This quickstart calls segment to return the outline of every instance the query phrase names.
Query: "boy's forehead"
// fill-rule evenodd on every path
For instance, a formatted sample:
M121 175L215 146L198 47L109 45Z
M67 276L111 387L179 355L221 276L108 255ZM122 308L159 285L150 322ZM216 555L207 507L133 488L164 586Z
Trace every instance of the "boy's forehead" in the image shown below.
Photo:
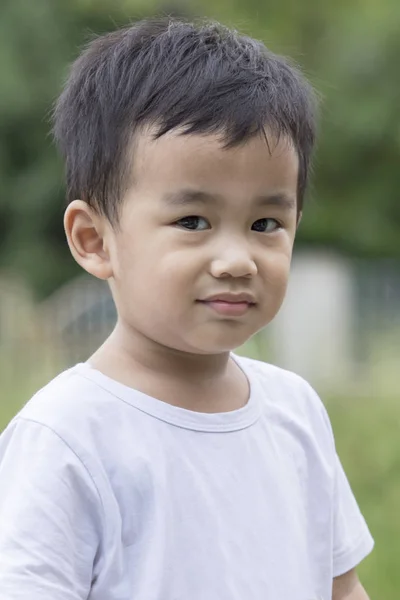
M295 172L297 182L299 162L297 153L291 140L287 136L278 138L271 132L266 131L265 135L257 134L239 144L230 147L226 147L226 138L223 132L186 134L183 128L172 130L156 139L152 128L147 128L136 138L132 155L134 175L137 184L144 177L172 177L180 174L185 178L192 176L212 177L228 175L247 176L270 179L282 178L285 174L290 177Z
M157 131L156 127L148 127L140 132L135 141L135 155L136 164L143 168L148 161L166 154L169 158L175 155L182 155L189 156L193 153L198 153L203 151L217 153L224 151L224 142L222 133L186 133L186 129L182 127L170 130L161 136L156 138Z

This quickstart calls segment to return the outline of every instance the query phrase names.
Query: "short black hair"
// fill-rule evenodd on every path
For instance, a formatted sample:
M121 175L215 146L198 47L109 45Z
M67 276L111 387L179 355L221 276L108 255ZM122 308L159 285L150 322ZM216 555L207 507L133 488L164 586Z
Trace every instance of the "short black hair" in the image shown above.
M221 133L225 147L237 145L258 133L267 135L266 129L278 137L285 135L291 139L299 156L298 209L302 208L315 138L316 96L312 87L297 68L286 59L272 53L260 42L214 22L195 23L169 17L140 21L92 40L73 64L65 86L55 106L53 114L54 136L66 163L67 203L79 197L112 221L117 221L121 198L129 185L129 146L136 133L146 125L155 126L155 138L181 126L186 134Z

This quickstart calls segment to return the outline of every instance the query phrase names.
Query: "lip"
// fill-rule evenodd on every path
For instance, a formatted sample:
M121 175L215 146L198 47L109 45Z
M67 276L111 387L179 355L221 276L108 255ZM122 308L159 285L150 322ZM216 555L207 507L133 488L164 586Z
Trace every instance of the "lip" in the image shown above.
M221 293L213 295L201 300L201 302L220 302L233 304L238 303L246 303L250 305L254 305L256 303L253 295L247 292L237 293L224 292L226 293Z
M227 317L240 317L245 315L255 304L254 296L248 293L219 293L200 301L202 303L218 314Z

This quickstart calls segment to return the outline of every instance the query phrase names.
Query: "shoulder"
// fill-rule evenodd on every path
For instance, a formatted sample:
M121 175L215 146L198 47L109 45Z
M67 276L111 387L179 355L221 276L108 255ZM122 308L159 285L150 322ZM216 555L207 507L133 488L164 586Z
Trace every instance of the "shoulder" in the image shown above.
M22 408L17 416L22 418L47 421L50 423L55 419L62 420L75 414L78 403L81 411L87 409L87 405L90 404L90 399L93 394L93 389L89 382L80 376L80 364L60 373L35 393Z
M76 365L70 369L62 372L36 393L14 417L0 436L0 461L4 459L7 448L16 448L20 453L24 453L24 461L29 464L30 456L37 454L39 447L44 469L52 469L56 472L82 470L93 482L100 495L104 497L104 464L107 459L110 438L115 440L117 436L115 415L118 422L122 420L117 408L121 403L115 402L115 398L97 386L84 375L85 369L80 369L81 365Z
M112 413L112 398L102 390L97 387L88 379L81 375L81 364L75 366L59 374L31 397L22 408L9 425L15 422L34 423L51 431L69 446L77 450L90 445L108 422L107 413Z
M326 447L326 451L330 454L334 451L334 439L329 417L326 409L318 394L308 382L297 374L274 365L257 360L235 356L250 380L250 385L255 385L261 397L261 401L272 419L277 419L281 423L291 428L306 431Z
M235 356L238 362L250 379L255 378L262 385L264 390L273 396L276 400L280 400L285 403L295 403L304 407L307 405L312 405L316 408L322 408L322 403L318 395L309 383L296 373L262 361L240 356Z

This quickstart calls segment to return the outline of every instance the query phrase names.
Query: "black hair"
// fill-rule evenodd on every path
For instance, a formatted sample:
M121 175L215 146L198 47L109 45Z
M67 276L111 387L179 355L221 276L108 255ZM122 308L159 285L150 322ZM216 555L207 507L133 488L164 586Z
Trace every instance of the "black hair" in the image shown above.
M316 96L311 86L298 69L283 58L272 53L260 42L214 22L193 23L168 17L141 21L92 40L72 66L68 80L56 104L53 115L53 132L66 164L67 202L79 197L112 221L118 219L118 208L122 197L128 186L130 144L140 129L148 125L155 127L155 138L180 126L186 134L221 133L225 148L237 145L258 134L290 137L299 156L298 209L302 208L315 138Z

